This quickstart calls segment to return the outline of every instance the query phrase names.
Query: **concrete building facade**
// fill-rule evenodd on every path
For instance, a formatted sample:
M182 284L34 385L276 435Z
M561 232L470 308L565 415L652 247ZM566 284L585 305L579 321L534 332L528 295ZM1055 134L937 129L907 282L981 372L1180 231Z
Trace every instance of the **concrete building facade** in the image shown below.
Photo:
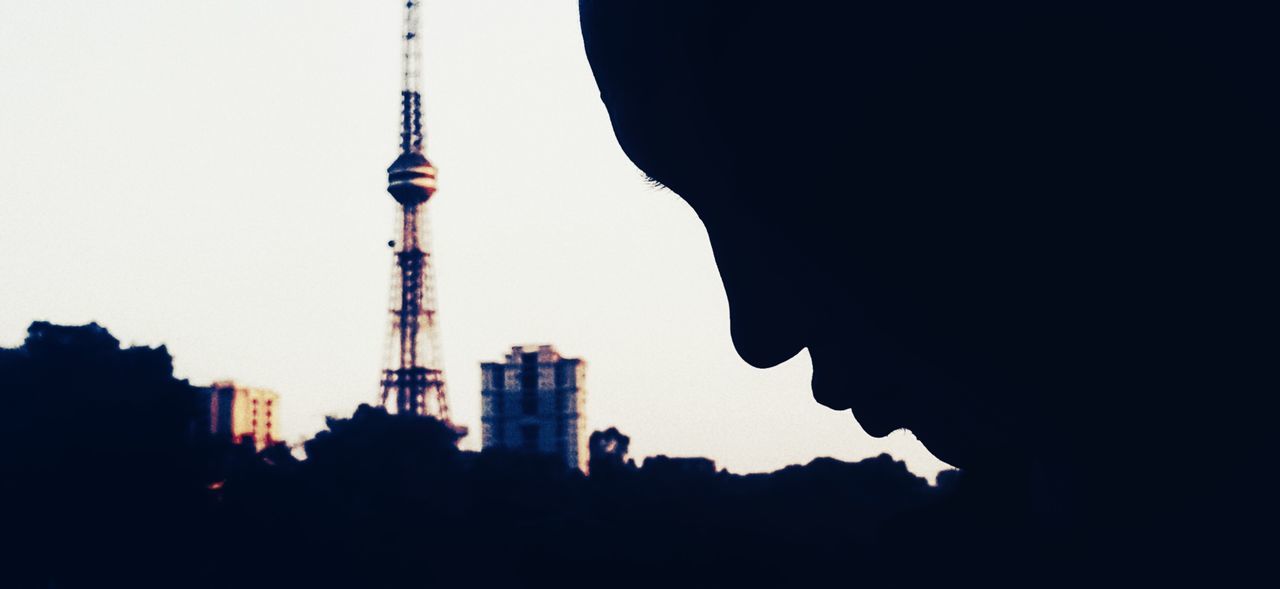
M580 359L562 357L551 345L514 346L503 362L482 363L482 443L484 448L504 448L548 454L559 457L567 467L585 470L587 460L585 362Z

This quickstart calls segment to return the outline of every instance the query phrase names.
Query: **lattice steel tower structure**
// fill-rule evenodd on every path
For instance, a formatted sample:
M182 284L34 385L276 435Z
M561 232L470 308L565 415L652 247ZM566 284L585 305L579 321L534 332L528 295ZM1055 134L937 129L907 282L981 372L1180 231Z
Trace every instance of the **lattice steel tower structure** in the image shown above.
M392 281L389 340L381 384L381 404L391 412L434 416L450 424L444 374L439 343L432 257L427 228L427 202L436 191L436 169L425 156L419 80L420 55L417 29L419 0L406 0L403 34L403 81L401 97L400 153L388 169L388 191L398 203L398 239L388 242L394 250L395 269Z

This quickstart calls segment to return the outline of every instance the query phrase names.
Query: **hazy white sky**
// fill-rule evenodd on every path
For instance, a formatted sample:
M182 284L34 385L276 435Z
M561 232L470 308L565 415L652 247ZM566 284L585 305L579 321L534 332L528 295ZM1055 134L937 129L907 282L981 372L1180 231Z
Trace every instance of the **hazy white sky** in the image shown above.
M179 375L199 384L226 377L281 393L284 431L296 443L323 426L324 415L348 415L358 403L374 401L385 339L394 203L384 190L386 167L396 154L402 2L389 0L35 1L0 0L0 345L17 346L34 318L66 323L100 322L126 343L169 346ZM479 436L479 361L499 360L513 343L550 343L588 361L588 425L593 430L615 425L632 437L632 454L705 455L736 472L765 471L827 455L852 460L888 451L924 476L946 468L905 431L877 441L863 433L852 417L813 402L806 354L772 370L754 370L736 357L729 336L727 307L703 227L679 197L650 187L617 147L582 51L575 0L426 0L422 21L428 154L440 169L440 188L431 209L446 368L455 419L475 431L463 447L476 448Z

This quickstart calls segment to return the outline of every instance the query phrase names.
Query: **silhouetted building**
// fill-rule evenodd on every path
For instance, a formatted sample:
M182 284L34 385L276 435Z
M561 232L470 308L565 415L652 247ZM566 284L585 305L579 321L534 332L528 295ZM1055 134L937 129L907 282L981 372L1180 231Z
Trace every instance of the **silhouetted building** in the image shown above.
M229 381L215 383L205 389L207 404L201 425L202 430L217 438L229 440L235 443L251 443L259 450L280 440L280 430L278 417L279 395L267 389L246 387Z
M507 448L556 455L569 467L584 470L586 465L585 369L587 364L580 359L564 358L550 345L514 346L503 363L482 363L482 435L484 448Z

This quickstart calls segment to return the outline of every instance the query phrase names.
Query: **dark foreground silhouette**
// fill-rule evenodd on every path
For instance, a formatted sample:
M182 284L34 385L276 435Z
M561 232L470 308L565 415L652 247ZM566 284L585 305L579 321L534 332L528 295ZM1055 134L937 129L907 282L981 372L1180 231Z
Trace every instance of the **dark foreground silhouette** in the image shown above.
M1218 579L1261 564L1271 511L1255 478L1269 469L1267 399L1279 389L1274 366L1277 161L1276 20L1265 4L1221 2L828 2L581 0L585 49L621 147L644 172L685 199L706 225L729 302L734 343L744 360L765 368L808 348L816 401L851 414L873 436L908 427L938 457L967 471L964 500L917 523L941 534L904 534L900 542L969 570L1096 574L1121 567L1144 578L1204 573Z
M172 375L172 361L164 348L124 348L99 326L70 327L35 322L21 348L0 350L0 396L6 409L0 421L0 503L5 515L0 587L199 587L664 586L788 586L815 584L855 566L906 580L921 575L880 567L893 543L885 532L947 501L959 472L944 473L934 488L886 455L852 464L826 458L763 475L729 475L705 459L653 457L638 467L626 457L629 439L614 428L591 435L590 477L565 469L557 459L524 454L458 451L456 433L434 419L394 415L363 405L349 419L330 418L327 429L305 443L306 460L297 460L283 445L255 454L252 447L215 444L191 430L199 399L196 389Z

